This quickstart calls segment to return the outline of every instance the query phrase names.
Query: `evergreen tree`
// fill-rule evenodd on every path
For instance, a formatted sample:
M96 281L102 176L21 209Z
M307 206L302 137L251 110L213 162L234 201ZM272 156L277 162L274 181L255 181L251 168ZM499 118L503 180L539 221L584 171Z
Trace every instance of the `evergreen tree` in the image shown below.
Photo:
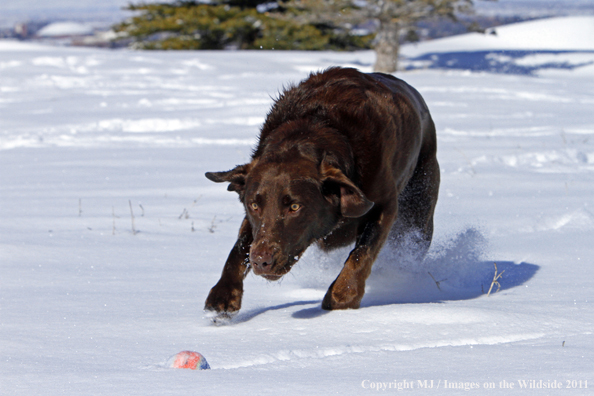
M227 48L248 49L322 50L360 49L373 47L376 53L375 71L391 73L397 70L399 49L402 42L418 40L418 22L425 19L445 18L458 22L458 15L473 13L473 0L275 0L212 0L208 3L184 0L179 0L173 3L144 3L128 6L127 10L136 11L137 15L115 26L120 35L133 40L132 47L142 49L223 49ZM353 27L373 20L377 28L374 33L361 36L351 34ZM463 22L467 29L478 30L475 24Z
M194 1L178 1L174 3L145 3L127 6L127 10L139 12L139 14L115 26L115 30L122 36L133 39L132 47L142 49L223 49L227 48L248 49L281 49L304 50L344 49L369 48L371 37L350 36L347 31L326 21L306 22L298 16L305 10L279 4L270 11L259 12L257 7L263 5L272 8L268 0L223 0L204 4Z

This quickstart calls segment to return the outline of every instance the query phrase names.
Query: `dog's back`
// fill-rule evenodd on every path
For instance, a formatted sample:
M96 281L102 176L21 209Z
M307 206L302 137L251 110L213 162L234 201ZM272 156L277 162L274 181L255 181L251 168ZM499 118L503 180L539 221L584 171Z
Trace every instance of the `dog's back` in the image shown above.
M397 195L403 190L412 176L419 160L419 152L426 156L435 155L436 147L435 129L426 104L419 93L405 82L392 76L379 73L363 74L354 69L340 68L331 68L322 73L314 74L301 84L289 88L278 99L269 113L261 131L259 144L254 154L255 159L266 151L268 145L274 145L277 141L275 134L279 133L283 124L307 121L309 125L317 123L339 132L344 138L330 137L321 134L304 137L310 141L315 141L320 151L335 152L337 164L345 174L354 181L371 200L377 203L395 197L384 187L395 184Z

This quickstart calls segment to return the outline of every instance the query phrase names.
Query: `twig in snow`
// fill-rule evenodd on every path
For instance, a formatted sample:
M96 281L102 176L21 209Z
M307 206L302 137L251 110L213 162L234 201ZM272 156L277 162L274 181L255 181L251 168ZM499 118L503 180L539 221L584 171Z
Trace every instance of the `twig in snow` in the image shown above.
M129 200L129 204L130 208L131 216L132 234L135 235L136 235L137 231L136 233L135 227L134 216L132 207L131 200Z
M440 281L437 281L429 271L428 273L431 277L435 283L439 291L440 290L441 292L440 283L446 280L448 279L444 279Z
M210 227L209 226L208 230L210 233L214 233L216 228L215 222L216 218L216 214L212 219Z
M141 207L142 214L141 212L141 217L144 217L144 209L142 205L143 204L139 204L140 209Z
M192 207L196 205L198 201L202 198L202 193L198 198L193 201L192 206Z
M178 219L182 219L183 218L188 219L189 217L189 212L184 208L182 212L178 218Z
M497 291L499 291L501 286L500 284L497 280L502 277L502 275L505 271L505 270L498 274L498 271L496 263L494 263L495 271L493 279L491 285L487 294L487 296L489 296L492 290L494 284L495 285L496 284L498 286Z

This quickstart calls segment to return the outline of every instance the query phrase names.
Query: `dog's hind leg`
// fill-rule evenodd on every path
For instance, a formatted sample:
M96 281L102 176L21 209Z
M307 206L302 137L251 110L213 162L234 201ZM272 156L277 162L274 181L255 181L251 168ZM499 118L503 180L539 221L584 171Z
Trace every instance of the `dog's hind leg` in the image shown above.
M390 232L389 241L395 249L405 249L416 258L420 260L424 257L431 243L433 232L433 218L438 195L440 180L440 169L433 149L425 153L421 152L415 171L404 190L400 195L398 201L398 216Z

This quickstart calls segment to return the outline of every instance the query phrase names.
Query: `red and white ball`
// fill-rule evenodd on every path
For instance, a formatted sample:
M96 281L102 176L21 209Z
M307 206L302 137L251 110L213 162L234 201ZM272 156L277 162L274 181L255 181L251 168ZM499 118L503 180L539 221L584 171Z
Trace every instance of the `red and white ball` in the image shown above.
M210 369L210 367L203 355L197 352L191 351L183 351L171 357L168 361L168 365L173 368L184 369L201 370Z

